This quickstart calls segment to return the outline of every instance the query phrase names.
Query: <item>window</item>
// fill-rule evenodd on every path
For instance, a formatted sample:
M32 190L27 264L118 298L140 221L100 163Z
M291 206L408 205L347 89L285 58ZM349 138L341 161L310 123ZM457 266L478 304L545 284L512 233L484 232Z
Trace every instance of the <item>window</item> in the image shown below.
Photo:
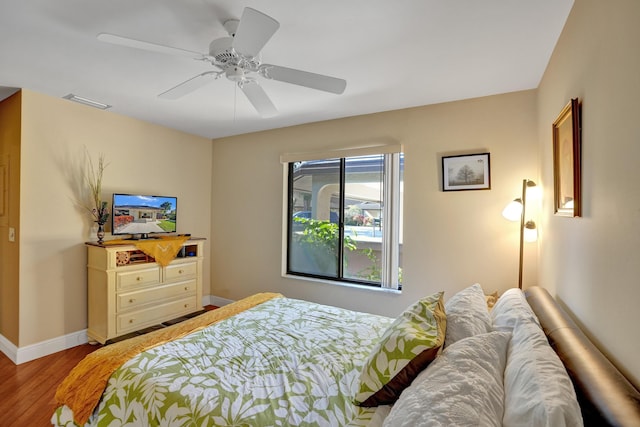
M358 154L357 150L350 150L351 155L285 162L287 174L287 203L286 274L295 275L395 289L399 289L401 285L401 232L402 188L404 157L399 151L391 152Z

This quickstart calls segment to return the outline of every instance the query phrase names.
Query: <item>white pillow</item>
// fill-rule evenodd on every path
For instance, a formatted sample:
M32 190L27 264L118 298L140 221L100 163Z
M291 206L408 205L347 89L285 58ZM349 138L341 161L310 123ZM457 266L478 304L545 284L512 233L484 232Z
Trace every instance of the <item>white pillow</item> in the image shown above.
M480 284L477 283L453 295L445 304L445 311L447 318L447 325L445 341L445 347L452 344L461 339L480 334L493 331L484 293Z
M583 421L573 386L564 366L549 344L541 328L529 319L518 319L514 322L512 339L509 346L504 376L505 401L504 426L552 427L583 426Z
M511 334L504 332L492 332L463 339L450 346L427 367L400 396L383 425L388 427L403 426L409 427L422 426L502 426L504 400L503 375L506 359L506 351Z
M506 331L512 331L516 322L519 320L532 322L539 326L539 322L529 305L523 292L517 288L511 288L504 293L497 301L490 313L493 330Z

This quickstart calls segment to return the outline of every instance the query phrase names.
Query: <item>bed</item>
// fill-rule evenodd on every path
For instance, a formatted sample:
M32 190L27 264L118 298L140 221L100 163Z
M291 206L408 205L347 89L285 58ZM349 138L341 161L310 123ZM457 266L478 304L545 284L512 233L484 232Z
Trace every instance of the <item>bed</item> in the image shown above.
M395 319L287 298L279 294L267 293L256 295L167 328L101 348L80 362L58 388L56 399L59 406L51 418L54 426L286 426L290 425L321 426L510 425L552 426L587 425L640 426L640 392L598 351L543 288L509 289L489 309L482 287L476 283L445 300L442 292L429 295L414 303Z

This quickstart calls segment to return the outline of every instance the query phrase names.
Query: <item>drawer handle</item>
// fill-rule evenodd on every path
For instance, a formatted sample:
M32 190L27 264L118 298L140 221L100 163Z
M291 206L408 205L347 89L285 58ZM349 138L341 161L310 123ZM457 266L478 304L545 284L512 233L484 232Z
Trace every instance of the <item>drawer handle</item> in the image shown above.
M184 288L185 291L188 291L189 289L188 285L187 287L186 285Z
M189 307L189 304L184 304L184 307L187 308Z
M135 300L136 299L130 298L129 301L129 303L133 303Z
M133 319L129 319L129 323L131 324L134 323L134 319L132 318Z
M136 279L137 281L141 281L142 279L142 277L141 276L137 276Z
M179 271L178 269L178 274L183 274L184 272L181 268Z

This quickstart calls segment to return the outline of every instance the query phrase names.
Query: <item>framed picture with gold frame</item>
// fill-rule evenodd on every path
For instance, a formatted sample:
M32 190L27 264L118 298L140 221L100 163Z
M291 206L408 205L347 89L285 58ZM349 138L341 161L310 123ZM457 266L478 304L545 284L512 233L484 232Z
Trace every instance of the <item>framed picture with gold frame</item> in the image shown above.
M581 105L577 97L570 101L562 110L552 125L553 143L554 187L554 213L559 216L578 217L582 215L581 206Z

